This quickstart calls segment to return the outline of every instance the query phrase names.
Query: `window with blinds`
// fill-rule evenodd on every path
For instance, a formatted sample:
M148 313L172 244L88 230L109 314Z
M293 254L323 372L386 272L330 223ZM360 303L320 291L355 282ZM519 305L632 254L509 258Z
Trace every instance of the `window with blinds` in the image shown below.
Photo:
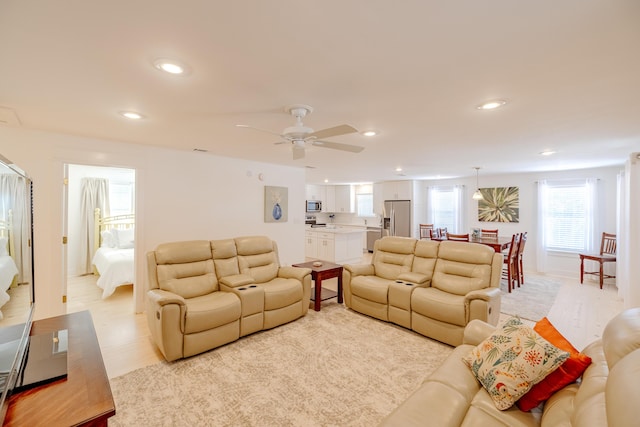
M589 210L587 205L588 195L587 182L551 183L546 184L541 202L544 203L543 215L541 219L543 224L544 240L545 249L550 250L573 252L580 252L585 250L587 245L587 223L591 220L587 217Z
M365 184L356 186L355 190L356 204L356 212L358 217L374 217L375 215L373 208L373 185L363 185Z
M447 228L449 232L456 232L456 217L457 213L455 200L454 187L435 187L430 189L431 211L431 216L434 226L438 228Z

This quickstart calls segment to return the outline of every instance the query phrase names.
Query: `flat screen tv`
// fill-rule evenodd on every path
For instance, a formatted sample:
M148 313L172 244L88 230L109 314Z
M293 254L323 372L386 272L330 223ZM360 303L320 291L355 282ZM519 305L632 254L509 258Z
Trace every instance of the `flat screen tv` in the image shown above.
M29 339L35 306L33 255L33 234L32 181L23 170L0 154L0 394L1 398L0 426L6 414L9 397L21 384L29 346Z

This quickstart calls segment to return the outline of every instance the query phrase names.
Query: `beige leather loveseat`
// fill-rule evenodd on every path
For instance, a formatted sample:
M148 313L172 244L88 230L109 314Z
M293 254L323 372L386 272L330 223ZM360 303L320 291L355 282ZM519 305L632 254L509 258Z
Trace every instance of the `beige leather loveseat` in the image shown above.
M502 411L497 409L486 391L461 359L494 331L495 327L479 321L471 322L466 329L463 344L456 348L440 367L426 379L424 383L381 423L382 426L419 426L430 425L442 427L453 426L541 426L627 427L640 425L640 329L640 307L623 311L608 323L601 338L588 345L582 352L593 360L582 375L581 381L570 384L553 394L541 407L528 412L520 411L516 405Z
M217 347L254 332L275 327L304 316L308 311L310 298L311 278L311 269L280 266L276 243L265 236L249 236L230 239L209 241L205 240L176 242L162 244L147 254L148 274L148 289L146 297L146 312L151 335L164 356L169 361L191 356Z
M424 335L454 346L462 343L464 328L473 318L486 321L494 325L498 322L500 310L500 291L499 286L503 261L503 257L488 246L473 243L446 241L441 242L400 237L385 237L375 242L371 264L345 265L343 272L343 288L345 305L354 310L382 320L395 323Z

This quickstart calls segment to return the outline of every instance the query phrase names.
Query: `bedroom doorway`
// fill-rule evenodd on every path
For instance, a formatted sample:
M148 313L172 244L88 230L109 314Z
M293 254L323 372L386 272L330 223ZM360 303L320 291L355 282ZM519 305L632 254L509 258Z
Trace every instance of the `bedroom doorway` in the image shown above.
M94 310L105 308L110 310L119 305L124 306L131 310L133 295L135 239L135 169L72 164L66 164L65 169L64 214L66 243L63 256L66 270L63 292L68 313L87 309L91 310L95 318Z

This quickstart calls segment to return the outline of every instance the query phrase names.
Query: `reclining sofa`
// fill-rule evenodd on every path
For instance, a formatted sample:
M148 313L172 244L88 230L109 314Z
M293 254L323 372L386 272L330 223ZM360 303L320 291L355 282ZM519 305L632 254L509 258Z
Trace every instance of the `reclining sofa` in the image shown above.
M542 405L529 412L522 412L516 404L506 410L498 410L489 395L462 360L472 349L492 334L495 328L487 323L475 320L467 326L464 337L464 343L456 348L440 367L425 380L422 385L381 422L380 426L392 426L405 427L431 425L443 427L456 426L542 426L547 427L570 426L599 427L626 427L640 425L640 308L633 308L620 313L606 325L601 339L596 340L583 349L582 353L591 358L591 363L582 374L581 381L574 382L557 391Z
M241 337L261 330L273 328L304 316L309 310L311 282L311 269L280 266L276 243L265 236L248 236L222 240L204 240L163 243L147 254L148 286L146 297L146 312L151 336L168 362L195 355L234 341Z
M472 319L479 319L494 325L498 322L500 310L500 291L499 287L504 256L487 246L474 243L446 241L418 240L410 238L389 236L375 241L371 264L345 265L343 272L343 289L345 305L358 312L411 329L421 334L453 346L461 345L465 327Z

